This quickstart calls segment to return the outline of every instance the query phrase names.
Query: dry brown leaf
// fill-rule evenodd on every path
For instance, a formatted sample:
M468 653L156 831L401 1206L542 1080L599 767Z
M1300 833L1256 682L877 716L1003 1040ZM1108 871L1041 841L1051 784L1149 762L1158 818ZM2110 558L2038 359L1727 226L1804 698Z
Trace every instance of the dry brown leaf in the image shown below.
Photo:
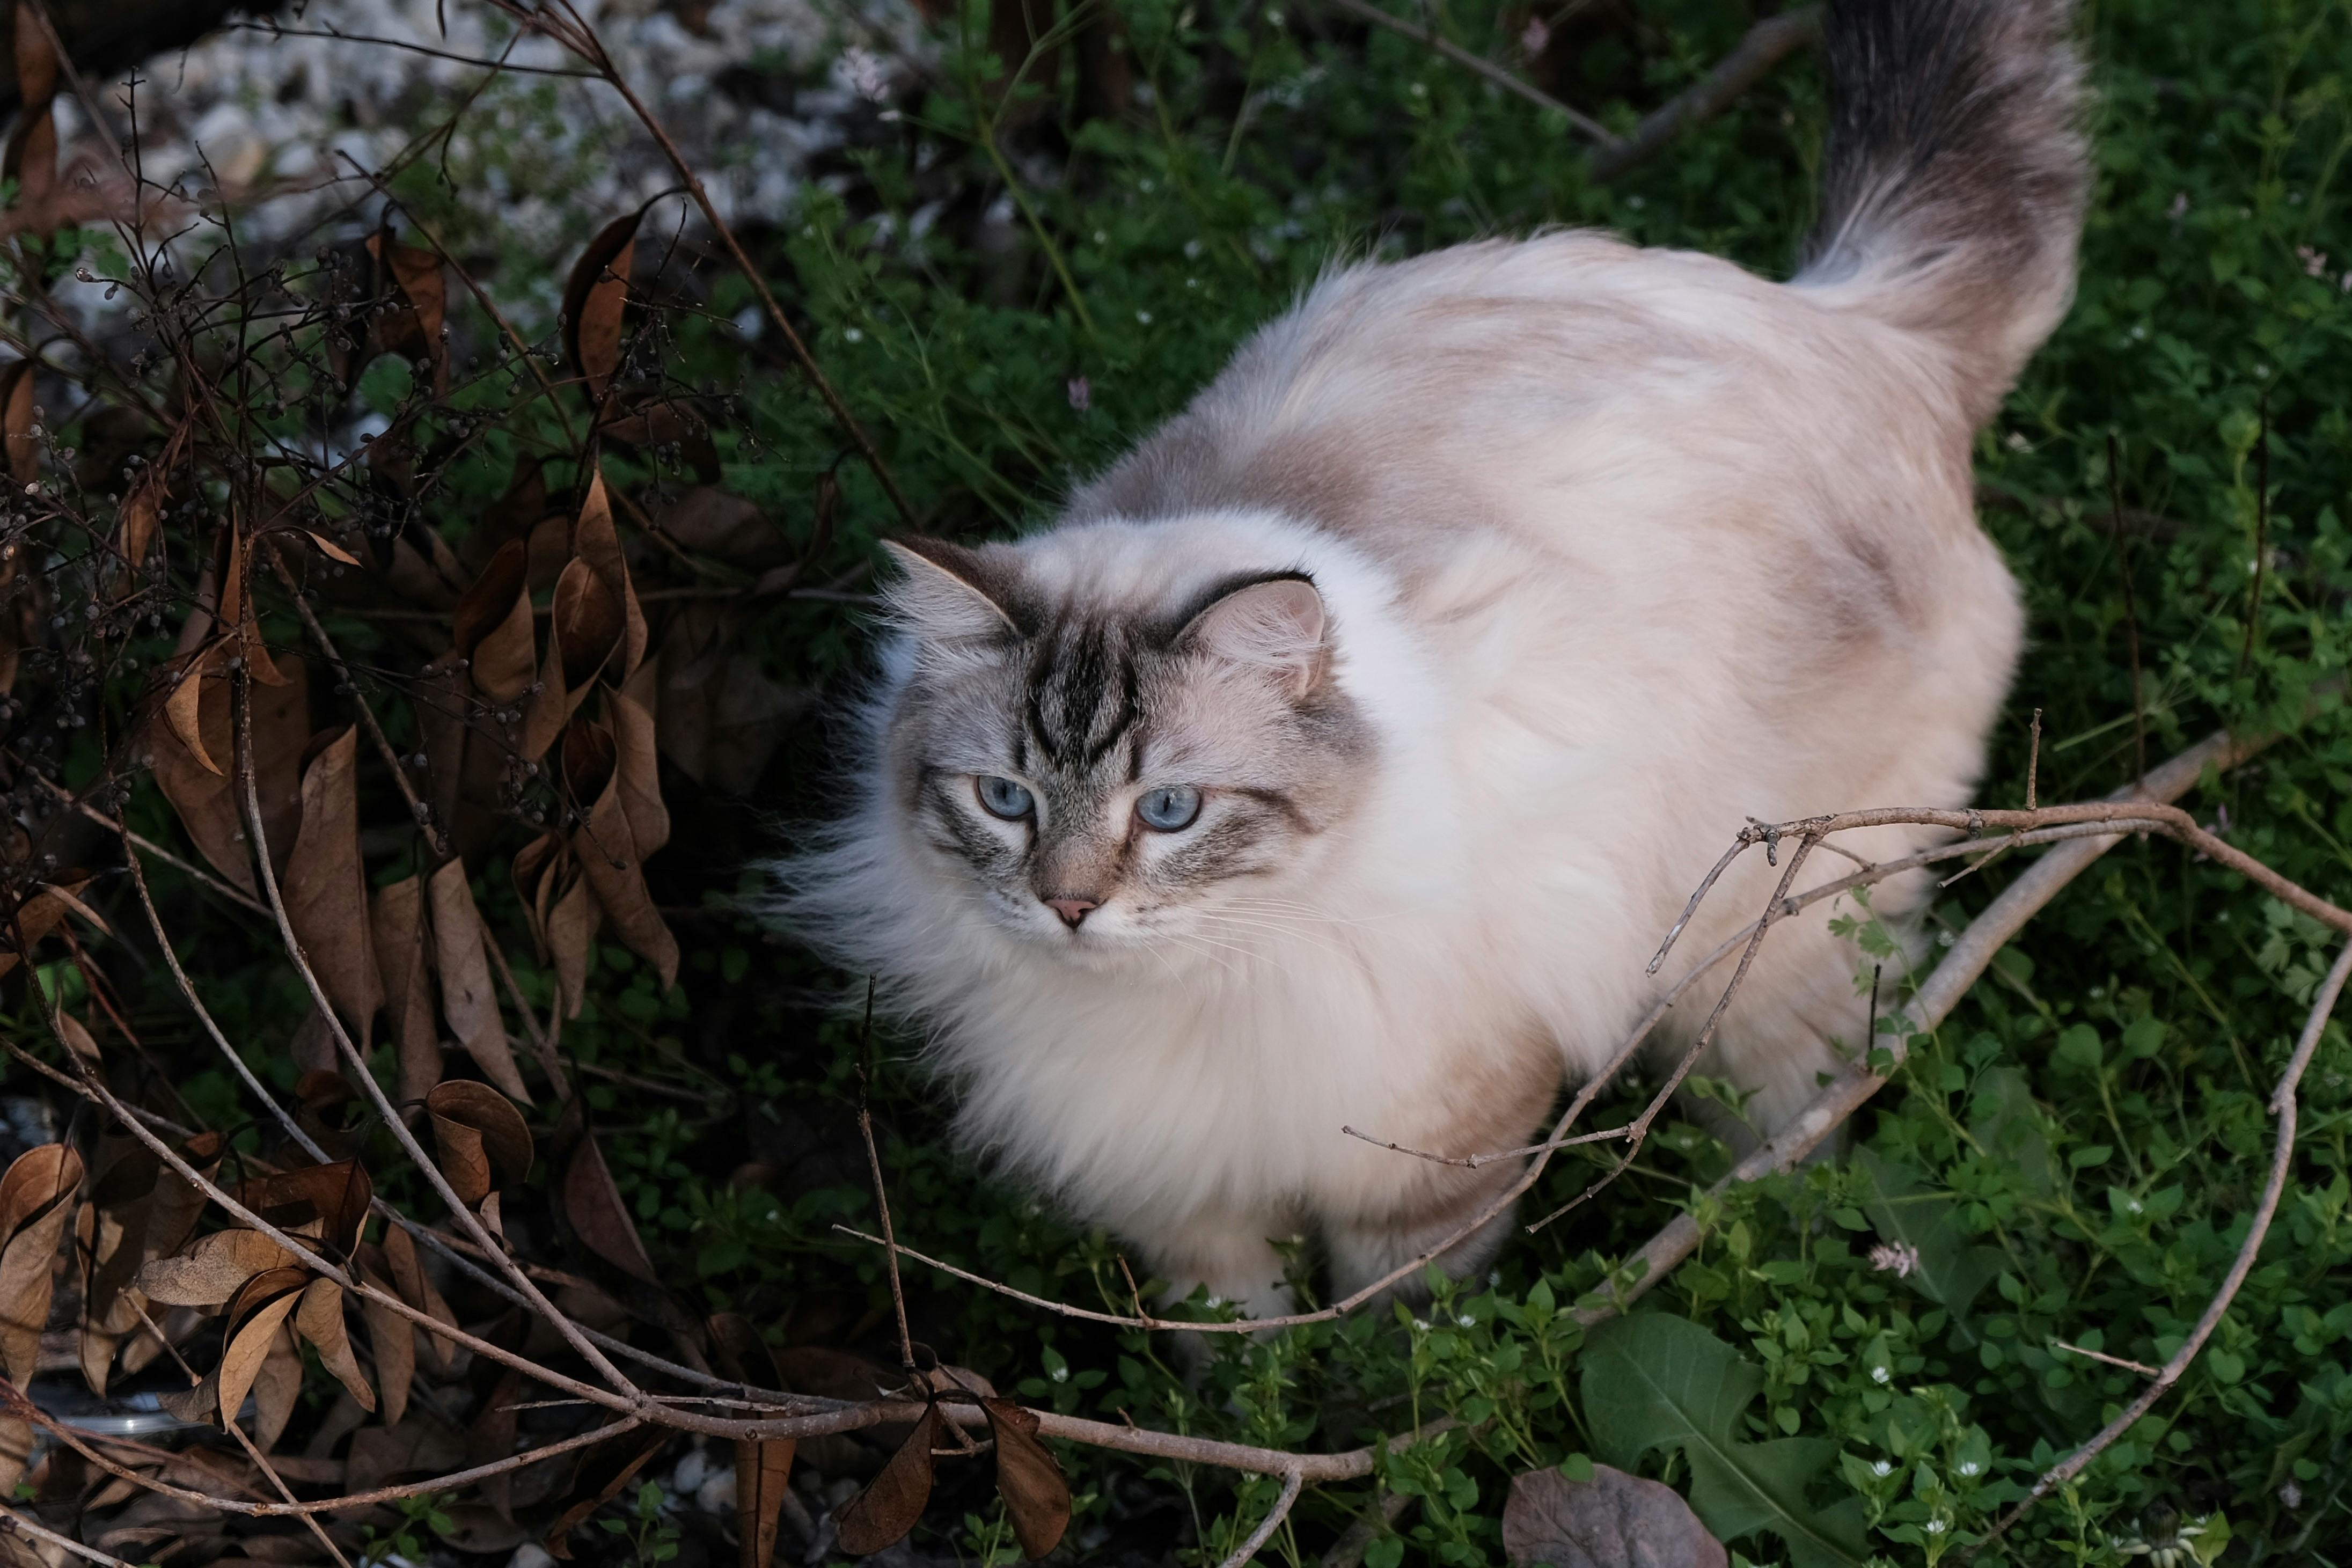
M369 927L365 879L359 838L355 726L345 726L317 750L302 776L300 825L287 866L283 888L288 918L324 991L353 1032L362 1054L368 1049L374 1014L385 1001Z
M436 966L440 977L443 1014L457 1038L491 1082L516 1100L531 1104L530 1094L521 1079L494 994L485 944L487 939L462 861L454 859L433 873L427 884L435 947Z
M771 1568L782 1502L796 1447L793 1439L740 1440L736 1444L736 1505L740 1568Z
M102 1071L103 1057L96 1039L87 1026L70 1014L60 1010L57 1017L58 1031L68 1048L93 1071Z
M397 1047L399 1100L404 1106L419 1103L441 1079L442 1059L433 1005L428 935L423 917L424 896L422 878L413 876L377 890L373 910L372 934L384 990L393 1040Z
M425 1269L412 1236L404 1228L395 1225L386 1226L382 1251L398 1295L411 1306L453 1329L458 1327L456 1317ZM450 1367L457 1346L456 1340L425 1330L423 1343L427 1354L442 1371Z
M513 702L527 694L536 674L536 645L532 613L528 588L527 548L519 539L500 548L460 601L452 619L457 650L469 661L469 675L475 689L493 703Z
M239 1228L217 1231L200 1237L182 1253L148 1261L137 1273L137 1287L152 1301L170 1306L213 1307L228 1301L248 1280L262 1273L292 1266L297 1258L262 1233Z
M1038 1421L1035 1414L1003 1398L982 1401L995 1440L996 1479L1009 1521L1024 1555L1032 1561L1043 1558L1059 1544L1071 1518L1072 1500L1067 1482L1055 1459L1036 1438Z
M351 1346L343 1313L344 1289L331 1279L315 1278L306 1286L294 1315L294 1330L318 1348L322 1364L365 1410L372 1412L376 1408L376 1395L359 1366Z
M229 1306L222 1361L206 1380L214 1384L217 1412L224 1426L236 1419L281 1336L279 1332L298 1304L310 1275L299 1268L271 1269L247 1281ZM264 1430L274 1411L267 1406L257 1412L257 1432ZM296 1358L294 1386L299 1393L299 1361ZM273 1383L271 1398L278 1392Z
M389 225L368 237L365 246L376 267L378 298L397 295L404 303L375 313L372 322L373 343L383 351L432 363L435 370L435 395L446 395L448 371L443 334L447 287L439 257L432 251L395 244Z
M319 532L309 530L301 530L303 536L315 548L333 561L345 565L359 567L364 565L360 559Z
M576 559L585 561L622 606L624 629L618 652L617 679L625 684L643 660L648 643L648 627L630 578L601 471L592 472L588 489L571 533L572 551Z
M651 706L658 681L658 658L644 665L625 690L607 693L604 706L616 750L617 785L637 858L648 858L667 844L671 829L669 814L660 794L656 722Z
M144 758L202 856L226 879L255 898L260 891L247 854L244 817L236 791L226 774L204 766L164 714L145 729ZM255 785L275 869L281 869L295 837L300 808L300 759L311 734L304 665L290 657L278 663L289 684L251 688ZM200 678L191 673L183 683L197 683L194 731L204 752L226 765L235 755L229 681L216 671Z
M387 1426L397 1426L405 1412L415 1365L415 1330L410 1321L382 1301L362 1296L360 1303L366 1321L376 1377L381 1385L383 1418ZM376 1268L366 1255L375 1250L364 1247L358 1267L361 1279L367 1285L390 1296L400 1293L383 1270Z
M303 1361L299 1344L289 1327L282 1323L268 1338L266 1352L251 1386L256 1406L253 1437L257 1449L265 1454L274 1447L289 1420L303 1382Z
M653 900L621 798L620 769L616 766L573 837L572 849L585 879L624 944L654 965L666 991L674 984L679 961L678 946Z
M163 704L163 716L172 731L198 766L217 776L226 777L225 758L216 761L204 742L200 716L205 680L226 684L226 656L229 646L226 640L215 640L176 671L172 692Z
M37 422L35 416L36 374L32 360L19 360L0 372L0 447L4 447L10 478L20 487L33 482L38 478L40 447L38 438L30 434Z
M243 1182L231 1190L238 1202L278 1228L299 1238L318 1240L338 1256L350 1256L369 1213L373 1195L372 1180L355 1159L345 1159L328 1163L301 1167Z
M35 1440L35 1428L28 1419L18 1417L0 1417L0 1488L12 1497L28 1465Z
M1590 1481L1572 1481L1555 1467L1515 1476L1502 1519L1503 1542L1509 1563L1519 1568L1723 1568L1729 1559L1725 1546L1711 1535L1681 1496L1671 1487L1596 1463Z
M144 1245L145 1256L151 1260L177 1251L192 1233L208 1199L201 1188L167 1166L158 1170ZM209 1131L192 1137L180 1146L179 1152L188 1165L209 1182L215 1175L227 1142L225 1134Z
M563 301L563 337L573 368L584 380L592 401L602 403L619 366L619 349L634 254L634 238L645 210L641 209L607 224L591 241L568 278Z
M82 1160L69 1145L56 1142L30 1149L13 1162L0 1180L0 1235L7 1238L0 1252L0 1364L10 1381L21 1386L32 1376L39 1362L39 1342L51 1301L52 1267L67 1226L73 1219L74 1199L84 1175Z
M427 1099L427 1107L441 1151L443 1170L468 1206L479 1204L497 1185L520 1183L527 1176L533 1156L533 1143L526 1124L510 1101L484 1083L460 1079L443 1082ZM467 1179L461 1182L455 1165L463 1167Z
M593 941L603 922L604 911L574 861L571 870L571 885L554 901L547 920L549 947L557 979L558 996L564 1020L577 1019L584 1009L587 973Z
M174 429L160 455L142 468L120 506L115 548L127 572L135 572L146 559L163 510L173 493L172 479L190 436L192 421L184 419Z
M936 1409L928 1406L912 1431L877 1476L841 1510L837 1517L838 1544L845 1551L859 1554L876 1552L903 1539L920 1519L930 1492L933 1476L932 1450L940 1419Z
M709 486L694 486L683 490L659 518L660 528L683 548L757 570L781 563L786 552L783 536L758 506L745 499Z
M653 1285L661 1281L648 1256L592 1131L585 1131L582 1137L568 1166L563 1191L564 1215L584 1247L625 1272Z
M23 0L15 6L14 64L20 95L27 106L46 105L57 92L62 72L47 27L41 25L34 6Z
M0 951L0 976L11 972L23 956L56 930L64 919L68 905L58 893L76 891L86 885L86 879L75 872L65 887L47 886L19 905L12 929L0 931L0 941L9 943L10 951ZM19 942L24 952L14 951Z
M621 643L625 627L620 599L589 563L575 559L559 578L551 605L550 665L561 668L569 694L566 712L574 711L597 677L605 670Z

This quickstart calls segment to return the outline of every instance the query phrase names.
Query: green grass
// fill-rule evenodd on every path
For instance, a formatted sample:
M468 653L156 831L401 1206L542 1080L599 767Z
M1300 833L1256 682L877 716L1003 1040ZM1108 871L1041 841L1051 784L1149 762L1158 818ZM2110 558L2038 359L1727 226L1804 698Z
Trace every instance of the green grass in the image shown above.
M2160 1363L2200 1314L2234 1253L2271 1148L2264 1102L2327 954L2324 931L2171 844L2120 847L2048 909L1859 1120L1850 1154L1742 1191L1706 1214L1704 1247L1643 1301L1646 1321L1586 1337L1562 1313L1728 1164L1696 1125L1666 1125L1604 1202L1505 1250L1493 1279L1444 1289L1431 1305L1236 1342L1189 1382L1163 1342L1066 1321L917 1268L908 1279L918 1340L1029 1399L1064 1411L1263 1444L1341 1447L1447 1413L1464 1425L1388 1460L1374 1481L1312 1489L1258 1560L1300 1568L1388 1491L1414 1500L1364 1559L1372 1565L1500 1563L1499 1511L1514 1472L1612 1458L1682 1486L1723 1521L1724 1467L1769 1479L1780 1510L1735 1544L1750 1562L1948 1559L2138 1390L2139 1377L2055 1346ZM1041 525L1066 488L1181 405L1244 336L1331 262L1569 223L1784 270L1809 220L1822 100L1812 61L1801 56L1618 185L1594 186L1568 124L1402 38L1311 8L1129 0L1120 7L1137 89L1128 114L1081 119L1070 49L1005 100L979 15L903 120L864 122L792 224L754 238L790 310L934 531L978 538ZM2346 663L2352 545L2341 515L2352 466L2352 222L2346 218L2352 10L2343 4L2123 0L2091 7L2099 176L2076 307L1979 445L1979 476L2008 499L1984 514L2027 590L2032 636L1983 799L2023 800L2029 713L2042 710L2042 799L2097 795L2216 728L2290 724ZM871 1216L853 1124L858 1032L812 997L839 978L724 917L686 927L686 976L668 997L617 947L602 956L596 1005L565 1039L583 1061L643 1075L687 1068L711 1101L665 1103L602 1079L586 1094L648 1246L692 1310L741 1310L781 1341L891 1354L887 1289L873 1255L829 1228ZM1980 1561L2091 1563L2200 1518L2200 1554L2233 1563L2352 1563L2352 1042L2334 1026L2309 1070L2294 1178L2259 1264L2206 1352L2147 1419ZM899 1236L1023 1289L1115 1310L1129 1301L1111 1238L1081 1233L946 1149L937 1093L888 1049L874 1087ZM803 530L824 473L845 487L826 575L870 565L898 520L790 368L719 330L750 291L721 277L703 314L664 318L679 377L732 390L725 482ZM2322 895L2352 894L2352 723L2330 713L2192 797L2199 818ZM1064 1448L1080 1503L1070 1562L1216 1563L1273 1501L1275 1482ZM1546 81L1619 130L1704 72L1753 18L1716 0L1654 0L1601 16ZM795 601L745 629L779 679L839 691L865 646L854 609ZM916 1545L943 1561L1016 1561L982 1466L947 1466ZM674 903L738 884L733 866L769 829L714 805L686 821L660 874ZM1626 1388L1634 1364L1701 1372L1754 1390L1697 1439L1662 1441L1661 1400ZM1442 13L1449 37L1516 68L1526 12L1464 0ZM772 771L762 805L805 812L822 803L825 736L812 723ZM483 242L509 300L556 295L492 224ZM276 982L226 1005L232 1028L296 1016ZM1942 912L1960 925L2024 857L1955 888ZM1572 1196L1597 1166L1564 1156L1530 1203ZM1870 1267L1871 1248L1903 1238L1927 1265L1904 1279ZM461 218L421 168L397 186L420 210ZM224 1124L242 1115L216 1073L185 1086ZM855 1443L803 1448L803 1464L849 1474ZM2164 525L2111 529L2111 498Z
M1745 1190L1710 1216L1705 1247L1643 1306L1691 1321L1760 1372L1738 1438L1825 1438L1837 1455L1799 1502L1824 1510L1858 1497L1870 1552L1900 1563L1948 1557L2138 1390L2138 1376L2053 1348L2059 1342L2160 1363L2201 1310L2233 1253L2270 1150L2263 1101L2325 957L2324 932L2173 846L2150 841L2116 850L2040 918L1861 1121L1856 1155ZM1015 291L940 227L909 241L906 218L946 192L1001 190L981 62L966 62L889 142L861 151L850 197L814 197L785 247L819 354L940 530L994 533L1038 525L1060 489L1181 404L1242 337L1335 258L1406 254L1482 235L1585 223L1783 271L1807 223L1822 104L1812 62L1800 58L1615 189L1591 186L1566 124L1393 35L1332 32L1328 15L1142 2L1123 10L1147 103L1132 118L1015 139L1055 182L1019 189ZM2103 794L2153 760L2217 728L2286 721L2344 663L2347 537L2339 510L2352 470L2352 225L2343 215L2352 26L2343 5L2140 4L2093 8L2099 181L2076 308L1979 445L1979 474L2020 501L1985 513L2029 593L2032 635L1984 799L2021 801L2029 710L2043 710L2042 800ZM916 1279L919 1317L938 1350L1056 1407L1270 1444L1346 1443L1445 1411L1469 1425L1391 1461L1379 1481L1418 1500L1367 1558L1375 1564L1499 1563L1498 1510L1514 1470L1639 1448L1583 1409L1585 1345L1558 1314L1725 1165L1723 1152L1685 1126L1661 1139L1600 1208L1507 1248L1495 1279L1444 1294L1415 1322L1382 1314L1231 1344L1199 1387L1171 1373L1165 1344L1073 1325L938 1279ZM2352 1560L2351 1047L2336 1026L2309 1073L2300 1154L2270 1245L2207 1352L2146 1420L2009 1536L1995 1559L2094 1563L2168 1518L2214 1517L2198 1545L2231 1562ZM1113 1308L1124 1300L1108 1237L1075 1234L942 1151L928 1091L895 1074L888 1163L901 1236L1024 1289ZM2325 893L2352 884L2352 728L2327 717L2195 796L2201 819L2226 809L2232 841ZM1274 1485L1070 1451L1096 1552L1214 1562L1270 1503ZM1554 85L1622 128L1735 43L1748 17L1728 5L1661 4ZM751 1227L715 1281L877 1304L874 1263L820 1241L811 1216L778 1234ZM1374 1498L1365 1485L1313 1492L1260 1561L1306 1563ZM808 399L780 383L754 395L762 434L781 452L824 448ZM780 652L820 678L838 673L856 642L829 613L778 632ZM1525 15L1471 3L1444 13L1452 37L1503 59ZM830 1027L778 1070L838 1103L848 1037ZM1005 1562L1004 1533L976 1491L970 1521L926 1526ZM1872 1246L1910 1237L1931 1266L1906 1279L1869 1268ZM2178 525L2116 544L2110 487L2125 506ZM859 527L891 525L871 488L845 468ZM1949 896L1955 924L1999 889L1999 869ZM1538 1197L1573 1193L1593 1167L1566 1160ZM1690 1462L1666 1447L1642 1462L1687 1486ZM1763 1533L1737 1543L1759 1563L1787 1549ZM2273 552L2255 596L2256 537Z

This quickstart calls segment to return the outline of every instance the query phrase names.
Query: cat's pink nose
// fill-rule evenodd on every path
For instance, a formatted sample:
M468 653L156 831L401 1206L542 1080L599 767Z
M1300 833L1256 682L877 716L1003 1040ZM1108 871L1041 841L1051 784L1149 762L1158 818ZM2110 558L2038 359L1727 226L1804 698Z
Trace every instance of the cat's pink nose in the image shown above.
M1079 926L1087 914L1099 906L1096 900L1076 897L1066 897L1044 900L1048 907L1055 910L1065 925L1074 930Z

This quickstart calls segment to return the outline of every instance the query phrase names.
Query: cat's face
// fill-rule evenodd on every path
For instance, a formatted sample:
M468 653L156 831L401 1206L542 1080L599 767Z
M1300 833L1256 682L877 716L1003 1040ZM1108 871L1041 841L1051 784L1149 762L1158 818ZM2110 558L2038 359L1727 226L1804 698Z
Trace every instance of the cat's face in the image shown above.
M1164 580L1112 593L1097 584L1047 586L1008 548L972 551L925 540L898 551L906 574L889 593L913 653L886 740L894 809L929 852L945 897L965 900L973 914L1020 936L1087 960L1161 945L1213 957L1297 913L1285 885L1361 793L1371 757L1370 731L1333 678L1336 631L1314 584L1297 574L1230 575L1183 593Z

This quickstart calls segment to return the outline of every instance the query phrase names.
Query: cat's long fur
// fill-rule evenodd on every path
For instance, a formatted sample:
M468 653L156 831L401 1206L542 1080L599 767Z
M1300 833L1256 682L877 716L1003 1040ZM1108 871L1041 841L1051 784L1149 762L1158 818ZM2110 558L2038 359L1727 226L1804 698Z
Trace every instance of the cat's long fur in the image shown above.
M1696 881L1742 824L1866 804L1964 804L2021 643L2017 591L1971 511L1970 438L2068 303L2087 174L2065 0L1832 0L1825 35L1834 107L1820 225L1802 271L1782 285L1716 258L1569 232L1337 271L1250 342L1189 409L1077 495L1056 527L1013 545L921 548L892 594L897 621L864 721L856 807L823 845L785 866L788 918L926 1024L970 1142L1131 1241L1180 1291L1197 1282L1263 1316L1285 1304L1275 1237L1318 1235L1342 1289L1379 1276L1446 1234L1514 1173L1436 1166L1342 1136L1344 1123L1420 1148L1471 1152L1526 1142L1560 1087L1609 1057L1656 993L1644 963ZM1707 1065L1756 1089L1759 1124L1794 1109L1864 1030L1853 954L1818 911L1775 928ZM1751 856L1717 890L1677 957L1700 955L1758 910L1776 873ZM1153 834L1129 814L1154 784L1197 784L1207 804L1187 834ZM993 818L972 797L977 774L1019 779L1038 803L1026 823ZM1929 836L1895 827L1845 838L1868 858L1897 856ZM1882 885L1876 907L1899 918L1927 890L1919 879ZM1041 901L1066 894L1102 905L1069 930ZM1706 1010L1696 1000L1664 1031L1674 1049ZM1482 1268L1489 1239L1455 1249L1450 1267ZM1847 868L1819 855L1808 884Z

